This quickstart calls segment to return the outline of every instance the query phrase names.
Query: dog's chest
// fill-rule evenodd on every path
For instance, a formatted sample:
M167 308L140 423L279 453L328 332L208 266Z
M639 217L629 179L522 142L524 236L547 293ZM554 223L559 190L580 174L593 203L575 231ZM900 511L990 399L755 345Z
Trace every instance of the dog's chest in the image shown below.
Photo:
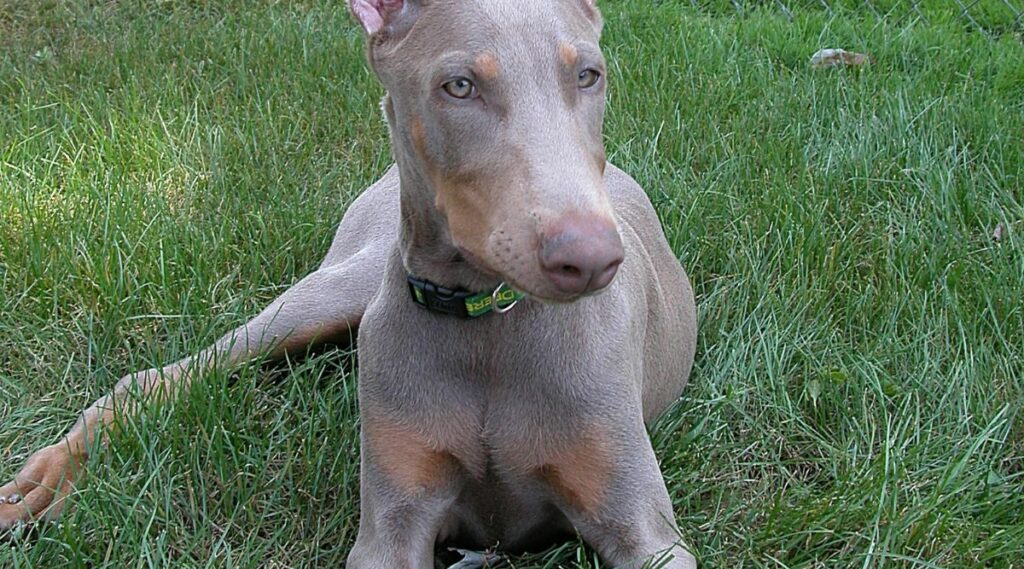
M570 503L585 509L600 503L609 485L617 458L616 425L626 424L631 413L640 416L632 377L639 366L626 342L595 349L608 333L566 314L557 314L549 321L535 321L529 312L514 313L514 317L478 322L448 320L428 321L424 314L403 312L387 323L395 329L363 357L366 344L361 343L360 394L364 425L389 425L374 430L383 442L375 445L379 462L411 484L425 483L435 475L463 482L477 494L504 496L502 502L541 507L550 501ZM437 466L449 460L454 469ZM408 333L430 328L431 334ZM410 320L399 327L395 323L402 318Z
M543 369L532 363L517 365L506 361L490 374L462 378L462 412L448 412L448 427L437 426L431 430L440 437L435 443L459 462L463 475L477 483L504 485L493 490L515 493L517 489L539 484L552 487L566 499L587 507L597 504L609 480L616 453L614 446L616 409L607 402L621 401L624 397L611 397L606 386L590 385L585 378L576 377L581 368ZM452 422L458 416L460 424Z

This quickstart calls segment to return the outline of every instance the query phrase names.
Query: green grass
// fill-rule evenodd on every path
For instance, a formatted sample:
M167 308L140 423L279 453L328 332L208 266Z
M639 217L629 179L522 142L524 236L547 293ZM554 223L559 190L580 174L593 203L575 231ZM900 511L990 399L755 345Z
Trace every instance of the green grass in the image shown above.
M609 156L648 188L674 249L689 270L699 296L702 335L691 387L652 434L683 530L705 567L1021 567L1024 531L1024 45L1012 32L987 38L955 18L877 20L871 13L799 9L790 23L771 4L745 12L693 12L689 2L607 1L605 46L613 76L606 133ZM189 354L252 315L319 262L347 204L385 169L390 157L377 103L382 93L363 63L361 38L341 2L58 1L0 0L0 478L9 479L32 450L57 440L81 410L125 373ZM69 516L0 548L0 567L339 567L354 539L357 520L357 425L353 353L334 351L267 369L254 366L212 378L180 402L152 410L128 426L109 451L95 456ZM876 62L865 70L811 71L806 61L821 46L870 52ZM516 567L596 566L593 553L572 542L546 555L513 560Z

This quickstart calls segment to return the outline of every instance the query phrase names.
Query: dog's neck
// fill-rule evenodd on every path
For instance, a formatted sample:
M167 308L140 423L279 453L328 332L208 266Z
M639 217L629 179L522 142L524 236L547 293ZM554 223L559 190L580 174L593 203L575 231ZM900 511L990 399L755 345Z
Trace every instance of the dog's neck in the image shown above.
M423 165L415 154L396 133L396 116L389 96L385 96L383 106L390 130L393 152L400 174L400 198L401 230L398 244L406 271L411 275L451 289L462 288L473 291L485 291L494 289L502 282L499 276L484 271L467 261L453 243L448 230L447 221L436 205L436 194Z

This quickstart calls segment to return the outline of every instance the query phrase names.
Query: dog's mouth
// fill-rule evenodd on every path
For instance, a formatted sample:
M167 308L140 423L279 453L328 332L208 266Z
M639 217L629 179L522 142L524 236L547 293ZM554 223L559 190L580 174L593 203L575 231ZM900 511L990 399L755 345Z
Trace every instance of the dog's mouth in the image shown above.
M487 278L494 279L504 279L504 277L500 272L493 269L477 255L473 253L463 246L456 246L460 259L464 262Z
M491 280L504 285L529 296L544 303L565 303L572 302L576 298L550 298L545 294L537 294L532 287L524 285L520 280L495 269L478 255L473 253L464 246L455 245L461 260L478 272L487 280Z

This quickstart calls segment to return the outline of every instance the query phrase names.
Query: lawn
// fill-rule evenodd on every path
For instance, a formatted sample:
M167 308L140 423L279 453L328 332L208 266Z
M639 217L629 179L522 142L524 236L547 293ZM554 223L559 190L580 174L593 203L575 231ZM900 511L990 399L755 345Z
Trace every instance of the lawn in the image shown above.
M1019 30L983 34L957 18L877 18L868 10L801 8L790 21L771 4L737 15L732 9L695 11L689 1L605 0L605 47L612 81L605 135L609 157L646 187L697 290L701 327L697 363L686 395L652 432L682 530L704 567L1022 567L1024 524L1024 49ZM0 0L0 479L9 480L32 450L56 441L81 410L128 372L186 356L242 322L318 264L346 207L390 162L377 85L365 66L361 36L342 1ZM89 475L62 521L0 546L0 567L336 567L342 564L358 527L358 427L354 352L332 349L300 360L216 375L177 402L148 410L90 462ZM571 542L542 556L512 559L515 568L598 567L593 552ZM806 62L822 46L868 52L875 61L865 69L811 70Z

